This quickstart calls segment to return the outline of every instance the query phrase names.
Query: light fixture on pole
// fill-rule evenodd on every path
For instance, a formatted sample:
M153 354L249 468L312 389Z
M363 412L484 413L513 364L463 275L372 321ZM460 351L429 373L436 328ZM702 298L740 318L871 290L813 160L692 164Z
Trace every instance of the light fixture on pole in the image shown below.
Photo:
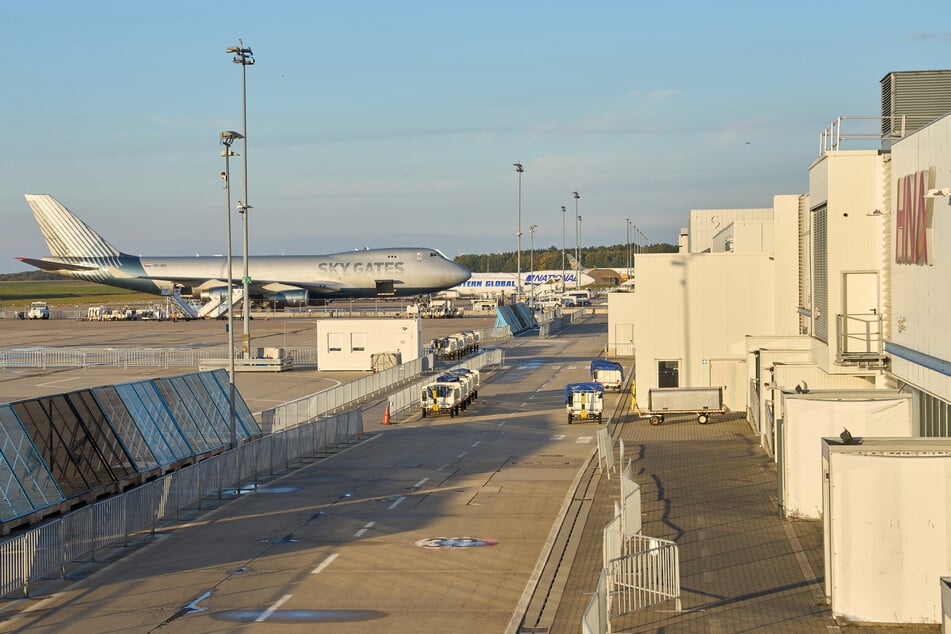
M578 208L580 196L578 192L574 191L572 195L575 200L576 206L575 220L576 232L575 262L576 276L576 288L580 288L580 222L581 218L578 212Z
M566 289L565 286L566 264L566 215L567 209L565 205L561 205L561 209L563 217L563 236L562 259L562 284L561 292L564 293Z
M517 276L516 283L517 291L516 302L520 301L522 294L521 271L520 263L521 247L520 249L521 229L521 175L523 172L523 167L519 161L512 164L515 168L517 177L517 267Z
M225 159L225 171L220 174L226 194L227 240L227 268L228 272L227 287L227 313L229 378L229 406L230 448L234 449L237 445L236 434L235 390L234 376L235 372L234 337L233 302L232 238L231 215L230 166L230 157L238 155L231 150L232 143L237 139L243 138L240 133L233 131L221 131L220 136L220 143L226 148L220 153Z
M240 206L239 211L242 215L243 231L243 274L242 278L243 298L243 353L245 358L250 358L250 307L249 288L251 280L249 273L248 251L249 247L248 238L248 209L253 208L248 202L248 168L246 100L246 67L255 63L251 47L244 47L242 39L237 39L238 45L226 48L226 53L234 54L233 63L242 64L242 116L243 126L242 130L243 148L243 185L244 203Z
M535 306L535 290L536 280L534 280L534 273L535 269L534 264L534 232L539 226L533 223L530 227L530 264L531 272L529 281L531 284L531 305Z

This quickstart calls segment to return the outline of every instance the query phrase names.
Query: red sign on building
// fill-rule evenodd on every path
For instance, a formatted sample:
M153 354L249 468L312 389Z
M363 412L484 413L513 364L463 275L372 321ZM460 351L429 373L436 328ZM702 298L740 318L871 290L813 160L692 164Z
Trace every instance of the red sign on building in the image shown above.
M895 238L895 262L901 264L927 265L931 263L929 257L929 240L930 236L932 200L924 196L933 183L932 170L924 170L898 178L898 193Z

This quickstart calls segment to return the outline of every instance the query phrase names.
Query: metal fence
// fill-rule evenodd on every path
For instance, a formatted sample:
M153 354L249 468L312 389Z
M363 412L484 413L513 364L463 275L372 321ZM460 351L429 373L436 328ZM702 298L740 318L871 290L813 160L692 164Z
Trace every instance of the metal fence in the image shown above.
M675 610L680 611L680 579L678 546L671 541L639 535L628 535L627 545L631 552L609 561L606 567L607 607L607 619L619 616L669 600L676 600Z
M606 570L602 568L597 584L596 589L583 614L582 621L582 634L603 634L608 631L607 610L607 601Z
M202 361L228 358L227 346L211 346L198 348L84 347L45 347L0 349L0 369L13 368L37 368L146 367L172 368L183 367L199 367ZM284 348L284 356L291 360L293 367L317 367L317 349L313 346L295 346ZM236 357L240 358L242 353L240 349L235 350Z
M615 467L613 444L613 439L609 432L608 426L606 425L599 428L596 434L598 454L598 468L602 473L606 473L609 479Z
M429 379L422 379L409 386L395 392L387 397L390 408L391 414L397 414L420 404L420 394L423 387L430 382ZM479 370L488 366L501 365L504 361L504 351L498 348L485 350L472 357L465 359L452 367L457 368L466 368L470 370Z
M236 494L244 486L255 485L262 475L273 475L354 439L363 431L362 410L356 409L258 438L229 451L169 474L124 493L80 509L58 519L0 543L0 596L30 596L31 586L41 580L65 576L70 562L95 561L97 554L107 547L128 545L131 540L153 534L161 521L180 519L184 509L200 509L212 499L219 499Z
M681 610L680 590L679 547L672 541L641 535L641 511L640 488L632 476L632 465L628 464L620 476L621 503L615 501L615 515L604 528L602 546L603 566L594 595L582 616L582 631L587 634L605 634L611 630L611 619L669 600L675 600L675 610ZM621 443L621 456L623 461L623 443Z
M261 412L260 423L262 431L269 432L295 426L315 419L330 412L346 407L412 379L434 365L432 356L428 355L359 379L355 381L342 384Z

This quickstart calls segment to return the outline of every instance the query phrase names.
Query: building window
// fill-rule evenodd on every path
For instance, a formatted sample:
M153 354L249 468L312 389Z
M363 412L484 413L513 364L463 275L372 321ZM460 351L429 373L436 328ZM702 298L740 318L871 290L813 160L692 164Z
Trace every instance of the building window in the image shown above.
M367 337L366 333L351 333L351 352L362 352L366 350L366 341Z
M346 340L346 335L343 333L328 333L328 352L342 352L344 344Z
M679 360L662 360L658 362L658 387L663 388L675 388L679 387Z

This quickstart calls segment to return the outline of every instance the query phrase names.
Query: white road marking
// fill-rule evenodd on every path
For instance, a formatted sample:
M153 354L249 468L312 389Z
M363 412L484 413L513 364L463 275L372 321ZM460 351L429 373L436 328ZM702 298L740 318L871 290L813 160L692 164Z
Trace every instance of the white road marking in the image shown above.
M283 596L271 606L260 615L254 622L262 622L266 620L282 605L292 597L292 595L288 594Z
M481 441L476 441L472 446L473 448L479 446L477 445L481 444Z
M50 387L55 386L61 383L72 381L79 380L80 377L68 377L61 379L57 380L39 384L35 384L35 387Z
M317 574L324 570L328 565L334 561L339 555L338 553L331 553L327 558L316 567L312 570L311 574Z
M460 453L457 457L457 459L460 459L464 457L467 453L467 452L463 451L465 452Z
M392 510L396 508L401 502L405 500L405 496L401 496L396 499L392 504L387 507L388 510Z
M576 440L576 444L590 444L592 441L593 437L589 436L586 437L582 436L584 437L580 437Z
M556 434L551 437L551 440L561 440L565 438L567 436L564 434Z
M428 477L422 479L415 484L411 488L417 489L423 486L429 479ZM449 465L444 465L447 466ZM443 468L445 467L440 467Z
M354 537L361 537L376 523L371 521L365 525L354 534Z

